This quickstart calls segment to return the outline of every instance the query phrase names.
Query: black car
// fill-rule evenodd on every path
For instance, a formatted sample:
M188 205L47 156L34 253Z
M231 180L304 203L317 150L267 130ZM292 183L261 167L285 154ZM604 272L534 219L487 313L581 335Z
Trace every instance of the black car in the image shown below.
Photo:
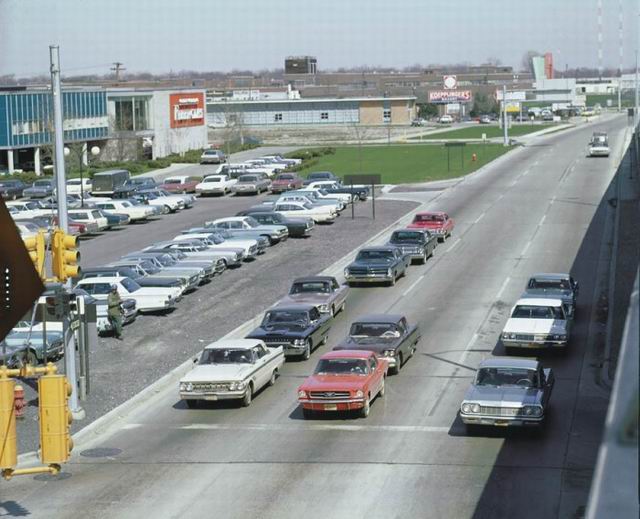
M359 251L354 261L345 268L344 275L347 282L350 286L357 283L386 283L391 286L395 285L397 279L404 276L411 260L409 256L403 253L402 250L394 246L365 247Z
M0 197L4 199L8 199L15 200L22 197L24 189L30 187L20 180L0 180Z
M351 324L349 334L343 341L332 349L337 350L362 350L373 351L377 357L385 360L388 364L390 369L397 374L402 367L403 363L415 353L417 344L421 337L420 331L417 325L409 325L404 315L378 314L362 316L355 322Z
M401 229L393 232L388 243L401 249L405 255L409 255L411 260L417 260L421 263L426 263L427 259L433 256L434 251L438 243L438 238L427 230L411 229Z
M313 219L309 218L289 218L279 213L273 212L271 206L254 206L248 210L240 211L236 216L250 216L263 225L283 225L287 227L289 233L289 237L308 237L315 226Z
M319 171L317 172L311 172L304 181L303 184L305 186L313 182L320 181L334 181L339 182L342 180L337 176L331 172L327 171Z
M276 307L267 311L260 326L252 331L246 338L263 340L269 348L282 346L286 356L293 356L300 357L304 360L309 359L312 350L321 345L326 343L331 325L331 314L321 314L315 306L307 304Z
M98 277L126 277L130 278L143 287L159 287L163 288L170 287L177 287L184 286L185 282L181 278L177 277L144 276L132 268L123 266L108 266L104 267L83 268L79 279Z
M131 189L131 188L137 191L147 189L155 189L158 185L154 179L150 177L141 177L137 176L129 179L125 181L124 186Z

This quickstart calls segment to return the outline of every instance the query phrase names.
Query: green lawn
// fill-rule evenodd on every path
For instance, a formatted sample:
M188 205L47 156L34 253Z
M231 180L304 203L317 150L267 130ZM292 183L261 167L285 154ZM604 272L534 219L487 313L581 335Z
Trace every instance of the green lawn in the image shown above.
M504 131L496 125L478 125L465 128L457 129L445 132L441 132L422 136L416 139L432 140L437 139L481 139L483 132L488 138L501 137ZM509 136L519 136L546 129L552 125L515 124L509 128Z
M337 147L335 154L325 155L313 160L311 164L300 173L304 176L312 171L330 171L340 176L362 172L369 174L382 174L382 183L389 184L415 183L455 178L471 172L503 154L511 148L496 144L469 144L464 147L449 147L450 159L448 167L447 148L443 145L402 145L362 146L362 163L361 165L358 146ZM472 156L475 152L477 160L472 162Z

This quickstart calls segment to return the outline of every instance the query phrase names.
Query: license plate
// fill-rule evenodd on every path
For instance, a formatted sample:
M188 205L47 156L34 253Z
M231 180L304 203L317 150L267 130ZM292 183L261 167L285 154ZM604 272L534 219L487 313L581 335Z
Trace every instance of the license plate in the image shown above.
M336 411L337 409L337 405L335 404L324 404L324 409L328 411Z
M509 425L509 421L505 420L496 420L494 423L494 425L499 426L507 426Z
M217 395L207 395L206 397L205 395L205 400L214 401L218 400L218 399Z

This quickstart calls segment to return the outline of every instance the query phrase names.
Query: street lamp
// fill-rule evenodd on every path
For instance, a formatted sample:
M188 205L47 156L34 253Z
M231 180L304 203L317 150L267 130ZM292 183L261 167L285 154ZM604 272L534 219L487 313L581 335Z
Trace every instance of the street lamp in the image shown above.
M73 150L79 161L79 168L81 184L80 183L81 199L81 207L84 207L84 195L83 172L83 156L84 146L80 147L71 148L64 146L64 155L69 156ZM97 146L92 146L90 150L91 155L95 156L99 155L101 149Z

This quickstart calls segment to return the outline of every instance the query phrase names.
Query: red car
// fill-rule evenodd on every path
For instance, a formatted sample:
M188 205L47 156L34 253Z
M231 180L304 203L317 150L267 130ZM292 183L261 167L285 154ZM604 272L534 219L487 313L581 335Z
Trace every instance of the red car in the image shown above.
M165 178L163 182L159 187L171 193L195 193L197 184L201 183L203 178L192 176L173 176Z
M281 173L272 181L271 188L272 193L279 193L295 189L301 189L303 186L303 179L294 173Z
M313 412L340 411L359 410L360 416L365 417L369 416L370 405L375 397L384 395L388 364L384 361L378 360L374 352L370 351L351 350L330 351L320 358L314 373L298 388L298 400L302 407L304 417L309 418Z
M451 235L455 225L453 220L445 212L420 212L415 215L413 221L408 227L411 229L420 229L427 230L431 233L437 236L438 240L442 242Z

